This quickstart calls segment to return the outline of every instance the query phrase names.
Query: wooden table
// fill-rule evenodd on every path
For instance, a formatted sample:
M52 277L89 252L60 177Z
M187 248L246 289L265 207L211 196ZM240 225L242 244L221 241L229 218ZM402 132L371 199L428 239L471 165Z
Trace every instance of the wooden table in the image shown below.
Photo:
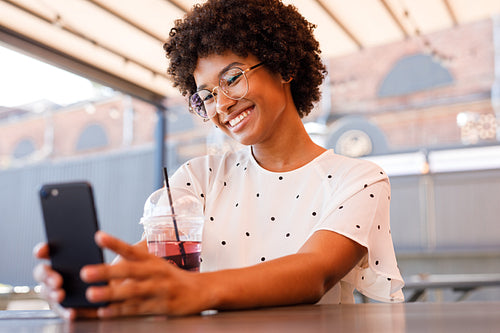
M161 316L126 318L111 320L90 320L71 322L64 322L48 310L30 311L0 311L0 332L100 332L104 333L125 332L236 332L240 333L275 332L433 332L498 332L500 328L500 302L463 303L417 303L393 304L315 305L274 308L246 311L227 312L178 318L168 318Z

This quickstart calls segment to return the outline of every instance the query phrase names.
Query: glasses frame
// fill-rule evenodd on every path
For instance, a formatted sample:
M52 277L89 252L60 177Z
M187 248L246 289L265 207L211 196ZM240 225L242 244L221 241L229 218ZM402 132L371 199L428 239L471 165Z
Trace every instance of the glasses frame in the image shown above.
M210 117L207 111L203 101L203 108L207 116L206 117L202 115L199 112L195 111L197 109L192 106L192 100L193 96L197 94L201 91L207 91L211 93L217 104L217 97L220 86L221 79L219 79L219 85L214 87L212 90L206 89L201 89L197 91L189 97L189 107L191 111L200 117L205 121L207 121L214 117L217 113L217 111ZM240 97L236 98L229 96L227 92L224 91L224 89L220 89L224 95L228 98L232 100L240 100L244 98L247 94L249 90L249 83L246 74L252 70L255 69L264 64L264 62L261 62L248 68L244 70L237 66L229 68L225 72L221 74L221 78L228 70L237 69L241 71L241 74L244 78L246 82L246 90L244 94Z

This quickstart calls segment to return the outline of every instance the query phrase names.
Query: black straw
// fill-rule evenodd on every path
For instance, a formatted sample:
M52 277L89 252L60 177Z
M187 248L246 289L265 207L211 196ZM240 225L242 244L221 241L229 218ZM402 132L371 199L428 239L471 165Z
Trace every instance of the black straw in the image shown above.
M168 178L168 174L166 166L165 168L164 166L163 171L165 181L165 185L167 190L169 203L170 205L175 232L176 239L179 245L180 250L181 254L182 263L183 267L187 263L186 259L186 255L183 243L180 240L179 233L175 216L175 213L169 183Z

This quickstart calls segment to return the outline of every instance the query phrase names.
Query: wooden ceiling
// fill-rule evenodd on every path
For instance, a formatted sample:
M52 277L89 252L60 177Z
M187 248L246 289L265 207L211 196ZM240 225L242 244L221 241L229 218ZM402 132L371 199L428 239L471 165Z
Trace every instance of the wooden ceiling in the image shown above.
M0 43L101 83L151 101L160 101L165 97L177 95L165 75L167 64L162 47L174 20L183 16L194 4L203 1L185 0L0 0ZM500 1L496 0L282 0L295 6L311 22L317 24L316 35L320 42L324 57L333 57L358 52L363 49L381 45L487 18L500 13Z

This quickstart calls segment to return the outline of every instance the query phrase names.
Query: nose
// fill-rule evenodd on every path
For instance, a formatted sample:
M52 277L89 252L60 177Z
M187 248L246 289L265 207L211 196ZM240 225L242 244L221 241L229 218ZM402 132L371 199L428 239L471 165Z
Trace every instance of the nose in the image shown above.
M217 91L216 100L216 112L220 114L228 114L231 107L232 106L236 103L236 100L234 100L226 96L224 93Z

